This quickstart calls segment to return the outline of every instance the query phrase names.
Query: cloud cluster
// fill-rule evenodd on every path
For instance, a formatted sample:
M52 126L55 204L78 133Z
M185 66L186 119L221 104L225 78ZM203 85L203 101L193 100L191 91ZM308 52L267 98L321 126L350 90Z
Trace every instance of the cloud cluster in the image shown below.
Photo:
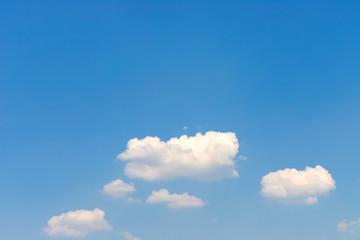
M135 191L137 191L136 190L133 184L128 184L124 183L121 179L117 179L119 180L115 180L103 186L102 193L108 195L112 196L114 198L119 198L124 196Z
M71 211L62 214L58 216L53 216L48 222L48 227L43 230L50 236L56 236L79 237L84 237L90 233L96 231L111 230L112 228L107 222L104 218L105 214L102 210L96 208L93 210L83 210Z
M125 173L129 178L139 178L149 181L154 180L171 179L181 177L208 181L237 177L235 158L238 152L239 145L235 133L229 132L219 132L209 131L204 134L198 133L194 136L184 135L178 138L172 138L166 142L161 140L157 137L146 137L142 139L133 138L128 141L126 151L119 154L117 158L126 162ZM335 182L328 170L319 165L313 168L308 166L303 170L292 169L288 168L269 173L261 179L261 194L266 198L280 203L313 204L318 203L318 197L329 193L335 186ZM48 227L44 228L44 232L51 236L84 237L95 231L113 230L104 218L105 212L97 208L93 210L82 210L72 211L51 217L48 223ZM176 193L170 194L166 188L151 192L145 202L151 204L161 203L165 204L170 208L176 209L200 207L205 206L204 200L186 193L180 194ZM135 202L140 203L141 199L131 198L127 196L136 190L133 183L129 184L119 178L103 186L101 192L114 198L124 197L125 202ZM341 221L337 226L338 230L344 232L348 231L352 233L360 229L360 219L352 222ZM118 234L128 240L140 240L127 231ZM239 155L237 159L246 160L246 156ZM217 222L216 218L209 220L213 223Z
M167 189L161 189L158 191L153 191L151 195L147 198L146 202L149 203L166 203L168 207L176 209L186 208L193 207L201 207L205 205L203 201L201 199L194 196L188 195L188 193L179 194L175 193L174 194L170 194Z
M324 195L328 194L330 190L335 189L335 181L327 170L318 165L314 168L308 167L304 170L289 169L279 170L275 172L271 172L262 178L261 184L262 186L261 192L263 196L271 200L274 200L280 203L289 203L312 204L318 203L318 196Z
M237 177L238 173L235 168L235 163L234 159L238 151L239 145L235 133L229 132L225 133L210 131L205 134L197 133L196 136L190 137L184 135L179 138L172 138L166 142L162 141L157 137L147 137L140 139L135 138L128 141L126 151L118 155L118 159L128 162L125 168L126 175L131 178L140 178L146 180L150 180L169 179L179 177L185 177L203 180L216 180Z
M338 223L337 227L338 231L344 232L348 232L352 234L356 232L356 231L360 231L360 219L359 219L356 221L348 222L344 220L339 223Z

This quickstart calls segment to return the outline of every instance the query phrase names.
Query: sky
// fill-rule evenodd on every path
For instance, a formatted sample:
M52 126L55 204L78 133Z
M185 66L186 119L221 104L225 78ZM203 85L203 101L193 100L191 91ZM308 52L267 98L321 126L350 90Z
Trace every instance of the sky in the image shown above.
M356 1L186 1L14 1L1 0L0 8L0 240L28 240L74 239L100 240L215 240L222 239L319 240L356 240L360 238L360 147L360 30L360 4Z

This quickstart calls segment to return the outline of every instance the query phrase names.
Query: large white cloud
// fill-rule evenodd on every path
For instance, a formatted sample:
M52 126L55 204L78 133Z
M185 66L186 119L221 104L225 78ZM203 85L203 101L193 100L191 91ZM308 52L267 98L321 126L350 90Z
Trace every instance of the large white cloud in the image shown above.
M114 198L119 198L136 191L136 190L133 184L127 184L125 183L120 179L116 180L115 180L103 186L102 193L105 194L112 196Z
M345 232L349 232L353 234L354 233L358 231L360 231L360 219L356 220L358 221L354 221L348 222L344 220L338 223L337 227L338 231Z
M210 131L205 134L197 133L196 136L190 137L184 135L179 138L172 138L166 142L162 141L157 137L147 137L140 139L135 138L128 141L127 147L126 151L118 155L118 159L128 162L125 168L126 175L131 178L141 178L147 180L167 179L179 177L184 177L193 178L201 180L217 180L227 178L237 177L238 173L235 168L235 163L234 159L238 151L239 145L235 133L229 132L228 133Z
M176 209L186 208L193 207L201 207L205 205L203 201L201 199L194 196L188 195L188 193L179 194L175 193L174 194L170 194L167 189L161 189L158 191L153 191L151 195L147 198L146 202L149 203L166 203L168 207Z
M279 170L275 172L271 172L262 178L261 184L262 186L261 192L263 196L271 200L274 200L281 203L318 204L318 196L327 195L331 189L335 189L335 182L328 170L318 165L314 168L308 167L304 170L289 169Z
M90 233L96 231L111 230L112 228L107 222L104 218L105 214L102 210L96 208L93 210L81 210L71 211L62 214L58 216L53 216L48 222L48 227L44 228L44 232L51 236L57 236L80 237L84 237Z

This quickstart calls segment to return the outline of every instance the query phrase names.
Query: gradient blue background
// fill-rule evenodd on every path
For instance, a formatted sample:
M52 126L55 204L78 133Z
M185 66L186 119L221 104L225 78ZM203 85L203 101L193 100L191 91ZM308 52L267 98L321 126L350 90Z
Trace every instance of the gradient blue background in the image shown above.
M127 230L143 240L260 239L286 240L356 239L360 236L337 233L336 224L343 219L354 220L360 218L359 204L360 200L360 126L360 5L357 1L56 1L1 1L0 2L0 136L0 223L2 240L25 239L50 240L42 231L50 217L70 210L99 208L105 211L108 222L118 231ZM241 144L239 153L248 157L247 161L238 161L239 178L207 183L183 179L153 182L133 181L138 190L133 196L145 199L153 189L167 188L172 192L188 192L205 200L207 204L204 208L177 211L163 206L140 204L130 204L104 196L98 190L109 181L120 178L130 182L123 172L124 163L114 161L117 154L125 150L127 141L133 137L157 136L165 140L185 134L191 135L209 130L235 132ZM289 167L300 169L318 164L328 169L336 181L337 189L314 206L285 205L264 201L260 194L260 179L269 172ZM114 232L98 232L84 239L122 239Z

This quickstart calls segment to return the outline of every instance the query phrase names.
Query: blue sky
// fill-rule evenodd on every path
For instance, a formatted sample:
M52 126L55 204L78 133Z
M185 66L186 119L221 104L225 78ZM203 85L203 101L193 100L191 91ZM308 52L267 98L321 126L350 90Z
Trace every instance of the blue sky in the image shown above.
M120 233L127 231L140 240L221 239L272 239L276 240L325 239L358 239L360 235L359 207L360 161L360 79L360 27L359 2L352 1L105 1L0 1L0 98L1 102L0 175L0 238L5 240L20 239L69 239L73 237L50 236L44 231L50 218L71 211L101 209L108 224L114 230L93 231L82 239L125 239ZM116 160L117 155L126 151L128 141L133 138L158 137L163 141L184 135L205 134L209 131L235 133L239 144L237 156L231 159L239 176L205 182L179 170L179 177L149 180L129 176L124 170L129 162ZM327 170L336 183L336 188L319 198L318 204L283 203L263 197L261 179L269 173L291 168L300 170L318 165ZM179 209L170 208L163 204L151 204L145 200L158 189L167 189L170 194L187 192L203 201L204 206ZM123 198L112 198L102 192L103 186L119 178L137 189L128 196L142 201L130 203ZM337 226L344 219L350 230L340 231Z

